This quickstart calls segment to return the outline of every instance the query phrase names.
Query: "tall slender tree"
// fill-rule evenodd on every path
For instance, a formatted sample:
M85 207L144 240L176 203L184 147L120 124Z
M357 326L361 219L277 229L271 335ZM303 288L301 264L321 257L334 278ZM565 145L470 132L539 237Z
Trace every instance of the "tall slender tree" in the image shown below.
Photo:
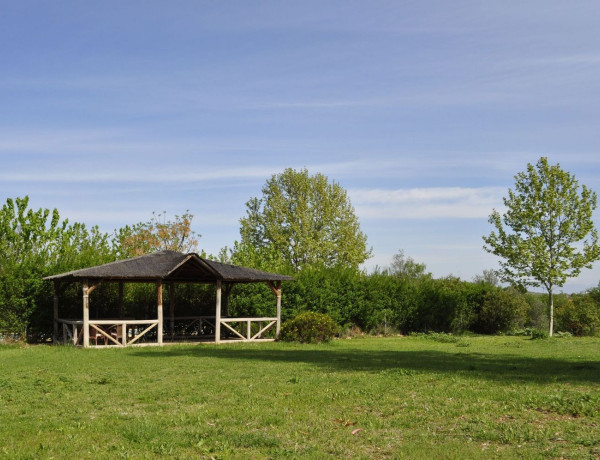
M574 175L561 169L559 164L550 165L547 158L543 157L535 165L527 164L527 171L516 174L514 189L509 189L508 196L503 199L507 211L502 215L494 209L488 220L496 228L490 235L483 237L485 250L501 258L499 274L503 280L528 286L543 286L548 293L549 310L550 314L549 335L553 334L554 313L553 292L556 287L562 287L568 278L577 277L583 268L591 268L593 262L600 258L600 248L598 244L598 235L592 219L593 212L597 206L597 195L584 185L580 186Z

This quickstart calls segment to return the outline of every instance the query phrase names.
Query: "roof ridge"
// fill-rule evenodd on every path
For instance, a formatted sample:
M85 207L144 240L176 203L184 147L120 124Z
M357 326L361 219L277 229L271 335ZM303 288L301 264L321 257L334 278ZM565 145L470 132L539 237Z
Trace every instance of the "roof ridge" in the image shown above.
M251 282L283 280L292 280L292 277L253 268L238 266L204 258L194 252L186 253L169 250L161 250L131 258L118 260L95 266L79 269L42 278L48 280L70 279L72 280L89 278L111 280L149 280L153 279L180 280L185 282L215 280L219 280L234 282Z

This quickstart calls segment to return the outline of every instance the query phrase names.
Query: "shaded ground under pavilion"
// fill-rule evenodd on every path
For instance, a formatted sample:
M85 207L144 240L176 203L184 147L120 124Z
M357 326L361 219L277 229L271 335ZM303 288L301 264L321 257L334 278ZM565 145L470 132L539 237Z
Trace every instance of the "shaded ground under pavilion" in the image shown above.
M62 341L89 347L93 341L97 347L101 341L107 346L160 345L175 338L174 330L176 321L183 321L209 333L201 335L196 334L195 339L208 339L215 342L275 340L263 337L267 335L278 336L281 324L281 281L290 281L293 277L208 260L195 253L181 253L173 251L161 251L151 254L51 276L44 278L54 283L54 321L53 340L56 344L61 336ZM239 283L266 283L276 296L276 316L233 318L222 315L222 305L228 303L228 298L234 285ZM216 290L215 315L176 317L175 284L194 283L214 285ZM156 318L147 319L123 318L122 312L124 283L155 283L157 301ZM119 319L90 319L90 295L102 283L118 283ZM59 301L61 293L69 283L82 283L82 319L61 318ZM163 310L163 285L169 286L169 297L168 328L165 327L165 316ZM152 342L139 343L155 334L157 339Z

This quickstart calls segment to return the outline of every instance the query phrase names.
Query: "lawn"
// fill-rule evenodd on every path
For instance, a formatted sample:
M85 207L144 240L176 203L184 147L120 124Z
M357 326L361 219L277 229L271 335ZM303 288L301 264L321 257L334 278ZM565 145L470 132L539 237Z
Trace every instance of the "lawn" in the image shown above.
M65 346L0 346L0 458L8 458L164 458L305 458L309 459L338 458L600 458L600 339L559 338L534 340L524 337L455 337L442 335L426 337L364 338L344 339L321 345L271 343L220 345L183 345L148 348L86 350Z

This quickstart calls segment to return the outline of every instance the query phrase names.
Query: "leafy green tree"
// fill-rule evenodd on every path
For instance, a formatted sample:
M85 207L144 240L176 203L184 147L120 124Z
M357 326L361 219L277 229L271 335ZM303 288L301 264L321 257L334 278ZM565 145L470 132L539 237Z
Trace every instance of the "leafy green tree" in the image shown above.
M19 337L26 337L28 328L34 325L38 326L45 322L51 328L52 297L50 284L42 281L43 276L112 261L114 257L108 239L108 235L101 233L96 226L89 231L82 223L69 224L68 220L61 221L58 210L41 209L35 210L29 208L29 197L8 199L0 210L0 332L8 333Z
M487 284L491 286L497 286L501 283L496 270L490 269L484 269L481 275L474 275L473 281L474 283Z
M597 195L584 185L580 187L574 176L561 169L559 165L549 165L547 158L543 157L534 165L528 164L527 171L518 173L515 177L515 188L508 191L508 198L503 199L507 211L502 215L495 209L488 220L497 229L484 238L486 251L501 257L500 276L506 281L532 286L543 286L548 294L550 315L549 320L549 335L553 333L554 312L553 295L554 288L563 286L567 278L578 276L583 268L591 268L593 262L600 258L597 233L591 216L597 205Z
M426 275L426 265L423 263L418 263L411 257L406 257L403 250L399 250L399 252L394 255L390 269L391 273L396 276L411 279L417 279Z
M292 274L291 266L283 259L281 253L271 246L256 247L250 244L235 241L232 248L227 247L223 248L215 259L221 262L278 273L287 274Z
M191 223L194 216L187 211L182 215L175 215L174 220L166 219L166 212L154 213L149 221L126 226L115 232L114 244L117 249L119 258L125 258L138 256L162 250L169 250L183 252L196 252L198 248L198 240L200 236L191 230Z
M327 177L318 173L311 176L306 169L299 171L288 168L281 173L272 176L263 187L261 198L252 198L246 203L248 215L240 220L241 243L260 249L269 247L280 253L282 258L295 270L308 265L323 265L327 267L340 266L357 267L371 256L371 250L367 248L366 236L360 229L359 222L345 190L337 182L329 182Z

